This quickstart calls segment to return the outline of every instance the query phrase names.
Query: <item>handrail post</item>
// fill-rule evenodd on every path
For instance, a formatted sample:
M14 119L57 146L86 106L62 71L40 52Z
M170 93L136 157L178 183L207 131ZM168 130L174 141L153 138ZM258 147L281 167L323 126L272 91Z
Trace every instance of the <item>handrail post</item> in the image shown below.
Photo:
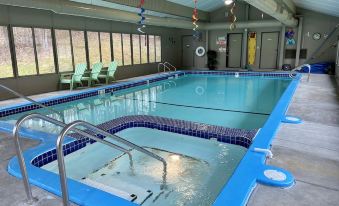
M33 197L32 191L29 183L27 169L26 170L26 165L23 154L21 148L19 136L19 129L21 125L26 119L27 118L22 118L16 123L13 130L13 134L16 151L17 156L19 164L22 177L22 180L24 184L25 192L27 196L28 203L30 204L37 200L37 199Z
M37 118L39 118L46 121L61 127L65 127L67 125L66 124L50 117L36 113L32 113L34 114L29 114L25 115L18 120L15 125L13 129L13 133L15 146L21 173L24 186L28 201L29 205L38 200L32 195L32 193L31 188L29 183L28 174L20 142L20 135L19 131L21 127L24 122L30 119ZM132 157L131 153L127 150L126 149L112 143L105 141L107 142L102 142L105 144L119 150L128 154L130 162L130 166L132 167L133 166ZM78 129L73 128L72 130L86 137L96 140L100 141L100 138L98 138L85 132Z
M141 152L162 162L164 171L163 176L163 184L161 185L161 189L165 187L166 183L167 173L167 164L165 160L161 157L141 147L118 136L109 133L98 128L90 123L79 120L77 120L65 126L58 136L56 143L58 162L59 173L60 177L60 181L64 206L69 206L69 196L67 182L67 178L63 150L63 142L68 132L77 126L82 126L88 129L93 130L107 137L110 137L117 141ZM93 136L89 138L102 142L106 141Z
M169 62L165 62L164 65L168 64L169 65L175 70L173 71L177 71L177 68L170 63ZM169 69L170 69L170 68L169 67Z

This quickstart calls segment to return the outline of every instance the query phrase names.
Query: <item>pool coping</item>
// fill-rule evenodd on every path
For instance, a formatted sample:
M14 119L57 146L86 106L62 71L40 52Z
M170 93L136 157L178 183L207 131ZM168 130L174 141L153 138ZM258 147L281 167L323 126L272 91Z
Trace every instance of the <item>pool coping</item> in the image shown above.
M247 149L251 144L259 129L253 129L249 130L234 128L229 128L201 123L156 116L144 115L131 115L117 118L96 126L112 135L123 130L131 128L139 127L155 129L162 131L185 135L205 139L214 139L220 142L241 146ZM64 155L67 155L85 147L89 144L92 144L96 142L79 134L75 133L68 136L77 139L63 145ZM34 166L41 167L53 161L57 160L57 152L53 145L49 150L35 157L31 162ZM96 136L102 139L106 138L105 136L100 135ZM93 132L87 131L91 133Z
M280 98L264 126L258 133L252 144L229 180L221 192L213 205L242 205L246 204L251 192L259 180L259 176L265 168L269 168L265 163L265 154L254 152L254 148L269 148L269 147L280 124L285 115L286 111L301 77L301 74L296 74L283 94ZM39 101L45 104L50 105L58 104L101 94L103 90L106 93L119 91L120 90L164 80L187 74L207 74L248 77L249 76L259 76L267 78L274 77L289 77L290 73L280 72L267 72L263 73L253 72L204 71L203 71L180 71L157 75L141 80L125 82L107 86L92 89L81 92L75 94L63 95L57 97L44 99ZM55 185L60 185L58 175L45 171L37 171L42 169L39 169L31 165L27 159L31 160L44 150L45 152L49 144L55 144L56 135L39 132L27 129L22 129L21 134L29 138L41 140L41 151L34 148L25 151L26 162L28 171L39 174L38 180L30 179L31 183L40 187L43 183L52 179L57 181L52 183ZM106 202L113 202L120 205L134 205L134 204L120 198L87 186L80 188L77 181L69 179L69 191L73 191L75 196L72 200L82 205L111 205ZM0 117L13 114L4 112L6 110L11 110L18 113L34 109L31 104L20 104L5 108L0 109ZM9 163L8 170L11 174L21 178L16 157L13 157ZM10 132L12 126L0 122L0 129ZM60 196L60 190L54 188L48 187L43 189L45 189ZM97 197L88 199L89 191L91 191L91 196ZM245 173L250 168L254 170L249 173ZM101 199L101 202L95 201L96 198ZM66 142L72 141L69 138Z

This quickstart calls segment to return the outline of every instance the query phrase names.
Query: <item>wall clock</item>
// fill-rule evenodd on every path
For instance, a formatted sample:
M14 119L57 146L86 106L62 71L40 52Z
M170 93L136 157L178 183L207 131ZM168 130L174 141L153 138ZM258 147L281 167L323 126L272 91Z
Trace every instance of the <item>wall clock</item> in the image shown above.
M314 33L313 35L313 39L316 40L320 40L321 38L321 34L319 33Z

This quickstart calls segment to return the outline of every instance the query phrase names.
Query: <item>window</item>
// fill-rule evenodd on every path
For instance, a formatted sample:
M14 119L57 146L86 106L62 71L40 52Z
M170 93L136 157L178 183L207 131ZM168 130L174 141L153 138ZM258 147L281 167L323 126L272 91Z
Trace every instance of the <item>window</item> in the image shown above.
M86 63L87 64L86 56L85 41L84 35L84 31L71 31L72 41L73 50L74 62L75 65L80 64Z
M32 29L30 28L17 27L13 27L13 31L15 47L18 71L18 75L21 76L33 75L37 74L37 70L35 62L35 57L34 50L32 33Z
M156 62L161 62L162 60L162 56L160 55L162 55L161 51L162 53L161 46L161 37L159 36L155 36L155 46L156 58Z
M132 36L133 52L133 64L139 64L141 63L140 58L140 36L137 34L133 34Z
M149 62L151 63L155 62L155 39L153 35L149 35L148 37L149 51Z
M13 74L11 56L9 44L8 33L7 27L3 26L0 26L0 78L6 78L15 76Z
M131 43L130 34L122 34L123 42L123 53L124 65L130 65L132 64L131 51Z
M119 33L114 33L112 34L113 42L113 47L114 61L116 61L117 62L119 66L123 65L122 49L122 45L121 34Z
M72 57L71 46L70 35L70 31L68 30L55 30L56 41L58 58L59 72L73 71Z
M145 35L140 35L140 39L141 51L141 62L142 64L147 63L148 63L148 58L147 43L147 36Z
M101 32L100 35L100 43L101 47L102 63L103 63L105 67L107 67L111 61L111 50L110 37L110 33L105 33Z
M95 63L101 62L100 58L99 41L99 36L98 32L87 32L88 45L89 55L89 61L91 66Z
M54 59L53 50L53 46L52 42L51 31L50 29L34 28L35 41L36 45L37 54L38 60L39 74L43 74L54 73L55 71Z

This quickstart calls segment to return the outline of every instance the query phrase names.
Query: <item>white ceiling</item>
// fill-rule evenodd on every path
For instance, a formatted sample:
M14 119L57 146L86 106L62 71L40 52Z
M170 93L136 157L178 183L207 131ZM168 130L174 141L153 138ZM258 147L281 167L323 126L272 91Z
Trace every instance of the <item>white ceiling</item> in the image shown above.
M293 0L297 7L298 7L314 11L325 14L339 17L339 0Z
M297 7L298 7L314 11L325 14L339 17L339 0L293 0ZM201 10L210 12L223 6L224 6L224 0L198 0L197 4L197 8ZM194 6L194 0L166 0L168 1L193 8Z
M197 8L200 10L209 12L221 7L224 5L224 0L198 0L197 3ZM194 8L194 0L167 0L167 1L175 3L186 6Z

